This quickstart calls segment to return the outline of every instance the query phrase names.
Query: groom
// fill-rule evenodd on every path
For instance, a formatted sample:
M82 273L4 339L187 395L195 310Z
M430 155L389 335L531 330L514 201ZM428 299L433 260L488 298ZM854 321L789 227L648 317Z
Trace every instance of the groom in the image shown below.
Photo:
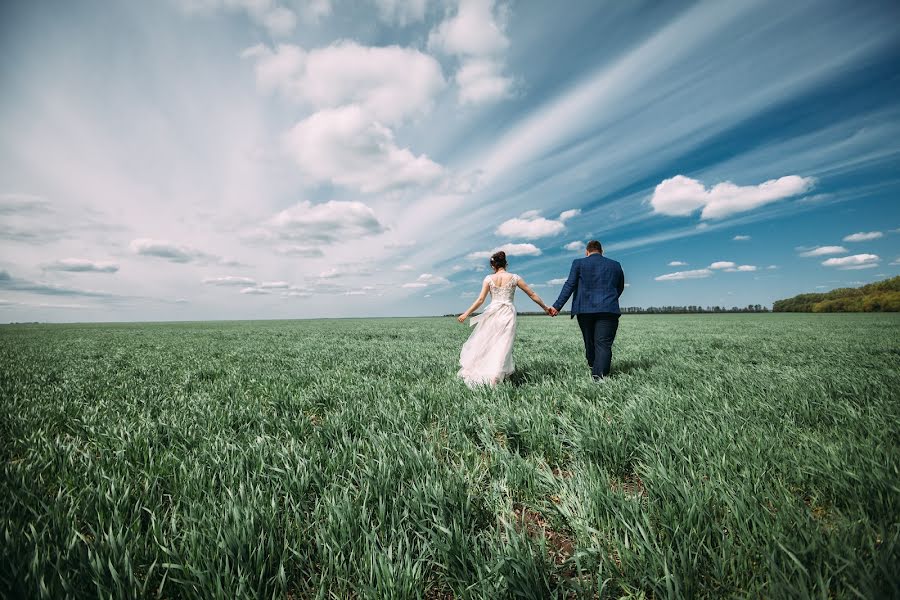
M600 381L609 375L612 355L612 347L617 331L620 312L618 300L624 289L624 273L619 263L603 256L600 241L592 240L587 244L585 257L573 261L569 275L558 298L549 311L551 316L556 316L574 292L571 310L572 317L576 316L583 336L587 361L592 370L593 380Z

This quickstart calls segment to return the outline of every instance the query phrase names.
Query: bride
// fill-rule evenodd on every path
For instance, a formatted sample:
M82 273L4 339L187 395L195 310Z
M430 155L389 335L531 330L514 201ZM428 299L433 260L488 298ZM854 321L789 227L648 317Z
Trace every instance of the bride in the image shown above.
M513 300L516 287L520 288L547 313L551 314L550 309L532 289L518 275L507 273L506 252L500 251L491 256L490 263L494 273L485 277L480 294L470 308L457 318L461 324L481 306L490 291L492 299L489 307L481 314L471 318L470 323L475 329L461 349L459 375L470 388L479 384L496 385L514 372L512 349L516 331L516 311Z

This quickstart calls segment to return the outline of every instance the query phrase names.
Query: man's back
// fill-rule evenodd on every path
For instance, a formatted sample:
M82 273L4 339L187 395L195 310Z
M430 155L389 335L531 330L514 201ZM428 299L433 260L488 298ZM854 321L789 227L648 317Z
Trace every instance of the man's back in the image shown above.
M624 289L624 274L620 264L616 261L606 258L600 253L592 253L585 257L573 261L569 276L554 307L559 311L571 295L574 294L571 311L572 315L587 313L602 313L621 314L618 299Z

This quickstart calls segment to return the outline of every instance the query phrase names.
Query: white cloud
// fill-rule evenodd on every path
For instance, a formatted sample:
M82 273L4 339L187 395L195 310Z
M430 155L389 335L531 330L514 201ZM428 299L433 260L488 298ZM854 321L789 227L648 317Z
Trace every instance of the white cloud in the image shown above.
M753 272L757 270L757 267L753 265L741 265L737 267L737 271L744 272Z
M322 254L310 244L319 243L329 244L340 240L355 239L384 232L386 228L379 220L373 210L364 203L355 201L338 201L333 200L313 205L310 201L303 201L278 213L259 227L247 233L244 237L249 240L262 241L297 241L304 245L281 247L281 253L315 257Z
M516 237L528 239L534 239L561 234L565 229L564 221L580 213L577 209L565 211L560 215L559 220L552 220L541 217L537 211L529 211L516 218L505 221L498 227L495 233L505 237Z
M367 193L375 193L412 186L422 186L436 182L443 175L443 168L424 155L415 156L408 148L402 148L397 145L392 131L379 123L371 120L358 105L323 110L297 123L283 138L285 149L294 160L302 173L314 183L331 183L355 189Z
M253 295L263 295L271 293L267 290L256 287L248 287L240 290L240 294Z
M493 0L461 0L455 15L445 20L430 32L428 42L429 49L460 58L460 66L455 78L459 91L459 99L461 104L478 104L497 101L510 96L513 85L513 79L503 74L504 66L503 56L509 45L509 41L505 33L505 10L496 11Z
M557 285L561 285L565 283L566 279L567 278L556 278L558 279L553 279L548 281L547 284L552 286Z
M495 253L501 250L505 252L507 256L537 256L541 255L541 250L532 244L528 243L523 243L519 244L507 244L489 251L483 251L470 253L466 258L473 259L483 259L488 258Z
M495 55L504 52L510 44L501 24L496 20L493 10L493 0L461 0L456 15L444 21L429 33L428 45L430 49L438 50L450 55L475 56Z
M575 240L567 244L562 248L568 251L575 251L584 250L586 245L585 243L581 241Z
M860 232L845 236L842 241L849 242L857 242L868 241L876 239L883 237L883 233L879 231L875 231L871 232Z
M900 257L897 258L888 265L895 266L896 266L900 265Z
M406 283L401 287L408 288L420 288L437 285L444 285L449 284L449 281L445 278L428 273L424 273L419 276L415 282Z
M778 266L776 265L770 265L765 268L768 270L773 270L778 269Z
M411 23L423 21L425 17L427 0L375 0L376 5L379 17L383 22L400 26L405 26Z
M733 262L727 261L716 261L709 265L708 269L718 270L723 269L736 268L737 265Z
M139 255L160 258L177 263L197 262L202 263L213 263L225 266L242 266L238 261L208 253L188 245L175 243L171 241L146 238L140 238L130 241L130 250Z
M290 288L290 284L285 281L272 281L270 282L264 282L260 283L257 287L261 289L285 289Z
M800 253L800 257L813 257L827 255L848 253L847 249L841 246L821 246Z
M570 219L581 215L581 209L571 209L562 212L559 216L559 220L564 222Z
M677 261L672 261L668 263L668 266L675 266L673 267L682 266L686 266L688 263L681 261L679 261L675 260Z
M46 270L73 272L115 273L119 270L119 266L111 262L100 262L77 258L64 258L42 266Z
M246 277L234 276L222 276L224 277L207 278L203 280L203 283L208 285L227 286L255 286L255 280Z
M45 198L31 194L13 193L0 194L0 215L7 216L50 212L51 208L49 203Z
M852 270L872 268L877 267L880 260L879 255L869 254L858 254L845 257L828 259L822 262L823 266L835 267L842 270Z
M403 272L407 271L411 271L415 268L413 266L405 264L395 267L396 272L397 271L403 271Z
M707 278L714 273L709 269L697 269L699 270L680 271L659 276L654 279L657 281L669 281L691 279Z
M751 236L747 235L736 235L731 239L734 241L747 241L751 239Z
M471 59L463 62L455 76L455 81L459 89L459 100L461 104L482 104L499 101L511 95L513 79L503 75L503 64L495 59Z
M275 252L284 256L291 256L309 258L317 258L323 256L323 251L319 248L313 246L299 245L286 245L275 248Z
M356 106L373 120L383 124L397 124L408 118L426 113L432 108L435 98L446 86L440 65L434 58L415 49L396 46L374 47L362 46L354 42L345 41L329 46L308 51L298 46L283 44L273 49L262 44L246 49L241 56L255 60L255 70L258 88L266 92L277 92L317 110Z
M751 210L776 201L801 194L809 190L816 181L812 178L793 175L769 181L753 186L738 186L730 182L720 183L708 190L700 181L680 175L665 180L656 186L651 201L654 212L672 216L687 216L702 208L701 219L716 219Z

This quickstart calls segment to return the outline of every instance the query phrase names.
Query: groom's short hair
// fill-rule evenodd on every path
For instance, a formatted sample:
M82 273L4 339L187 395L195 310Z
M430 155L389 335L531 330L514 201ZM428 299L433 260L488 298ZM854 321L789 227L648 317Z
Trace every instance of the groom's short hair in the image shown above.
M587 252L597 252L602 253L602 247L600 242L596 240L592 240L587 243L586 248Z

